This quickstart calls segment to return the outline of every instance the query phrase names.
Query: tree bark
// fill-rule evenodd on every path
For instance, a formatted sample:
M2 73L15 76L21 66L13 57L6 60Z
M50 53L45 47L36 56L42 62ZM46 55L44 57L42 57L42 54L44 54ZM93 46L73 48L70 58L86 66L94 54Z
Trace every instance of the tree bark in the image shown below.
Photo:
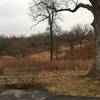
M91 70L89 74L93 76L100 77L100 1L99 0L95 0L95 4L93 4L94 12L93 13L94 17L94 21L92 25L93 25L95 33L96 39L96 55L95 64ZM97 1L99 2L96 2Z
M50 31L50 60L53 60L53 35L52 26L51 24Z
M49 20L50 32L50 59L52 62L53 58L53 50L54 52L53 47L53 23L54 25L53 20L54 15L53 14L49 16Z

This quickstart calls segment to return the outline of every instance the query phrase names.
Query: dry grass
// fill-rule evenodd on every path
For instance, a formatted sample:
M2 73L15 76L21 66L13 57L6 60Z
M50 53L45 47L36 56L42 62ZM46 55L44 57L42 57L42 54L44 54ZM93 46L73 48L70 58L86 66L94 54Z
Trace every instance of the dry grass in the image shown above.
M43 71L39 73L38 73L37 78L36 82L37 81L42 84L45 84L45 87L48 89L52 92L58 95L65 95L80 96L85 96L96 97L100 97L100 80L95 80L91 78L87 77L82 78L82 77L79 76L82 75L86 75L88 71L87 70L75 71L68 70L62 71L58 70L60 71Z
M26 58L15 58L5 59L1 59L0 63L1 61L0 67L3 68L35 68L35 69L40 71L41 70L60 70L58 69L62 70L66 70L64 69L69 70L69 69L74 70L84 70L88 69L87 70L91 68L94 64L94 60L92 59L77 59L71 60L69 59L65 60L61 59L63 60L59 60L49 61L48 59L42 58L44 59L40 58L43 60L39 60L38 58L34 58L34 59L30 57Z
M95 80L91 78L86 77L84 78L78 76L82 75L86 75L94 64L95 62L93 58L93 57L89 56L91 57L88 59L85 58L90 50L95 47L89 46L93 48L88 48L88 50L85 48L84 47L80 53L79 51L79 47L78 45L74 51L75 57L76 55L78 56L74 59L73 60L69 59L70 49L67 47L66 49L65 46L61 46L59 52L59 58L61 58L62 59L51 61L49 59L49 52L46 51L46 52L35 53L24 58L18 57L1 57L0 60L0 68L35 68L37 72L37 73L35 77L34 82L35 82L42 85L44 88L44 86L52 92L56 94L70 95L77 96L95 96L100 97L100 80ZM28 81L29 77L24 78L22 75L21 79L23 79L23 81L31 83L31 79ZM9 77L9 82L13 82L9 84L16 84L17 78L16 78L12 81ZM5 84L5 80L4 80L0 78L0 83L1 85ZM66 56L68 57L65 57Z
M91 67L92 65L93 67L94 61L95 50L95 46L94 43L90 43L92 44L88 44L88 49L86 45L85 47L85 43L82 47L82 49L81 51L79 45L76 46L73 52L73 56L74 58L72 61L70 58L70 48L67 46L63 45L59 47L58 52L58 60L50 61L50 56L49 51L42 51L37 53L37 52L27 56L23 58L19 56L20 57L11 57L7 56L3 57L0 57L0 68L10 68L14 67L14 68L18 67L22 68L29 67L27 68L31 67L29 68L33 67L32 68L34 67L39 70L44 69L52 70L57 69L87 69ZM54 57L55 59L55 54Z

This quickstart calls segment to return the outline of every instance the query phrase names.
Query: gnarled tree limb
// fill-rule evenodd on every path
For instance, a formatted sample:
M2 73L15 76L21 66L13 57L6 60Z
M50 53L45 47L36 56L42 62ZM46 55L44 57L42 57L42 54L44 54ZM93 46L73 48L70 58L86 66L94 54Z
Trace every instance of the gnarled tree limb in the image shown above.
M68 11L72 12L76 12L79 8L85 8L92 12L93 12L93 7L91 5L87 4L79 3L81 4L75 5L77 6L73 9L69 8L65 9L67 8L63 9L64 8L60 9L55 9L55 12Z

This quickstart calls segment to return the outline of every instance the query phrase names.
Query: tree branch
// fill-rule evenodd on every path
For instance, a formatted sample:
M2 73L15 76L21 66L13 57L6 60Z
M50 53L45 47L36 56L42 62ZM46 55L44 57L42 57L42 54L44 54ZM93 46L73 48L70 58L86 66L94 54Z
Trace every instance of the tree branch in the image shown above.
M43 18L45 19L40 20L32 26L31 25L31 29L35 26L42 22L46 20L48 18Z
M55 9L55 12L66 11L75 12L76 11L80 8L85 8L92 12L93 12L93 7L91 5L87 4L79 3L81 4L75 5L77 6L73 9L69 8L65 9L67 8L63 9L64 8L60 9Z

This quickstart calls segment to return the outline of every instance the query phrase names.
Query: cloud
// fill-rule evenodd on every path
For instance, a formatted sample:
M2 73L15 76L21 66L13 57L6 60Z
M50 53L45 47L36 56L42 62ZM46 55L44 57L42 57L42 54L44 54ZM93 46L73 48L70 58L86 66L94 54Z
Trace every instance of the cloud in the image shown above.
M15 33L19 32L21 33L25 32L26 33L32 31L30 30L29 30L31 26L31 20L28 15L28 6L29 0L0 0L0 31L1 35L3 33L7 34L5 33Z
M32 0L0 0L0 34L10 34L8 35L17 34L23 34L25 33L26 35L38 32L43 32L47 26L47 24L45 22L33 28L33 30L30 29L30 28L32 25L32 20L29 16L28 14L29 8L28 10L29 4ZM93 17L91 13L85 10L81 9L80 10L73 14L71 14L73 13L63 12L64 17L63 22L59 24L63 29L67 29L70 28L77 23L91 23L93 19ZM84 0L85 2L89 0ZM83 0L79 0L81 1ZM88 1L87 3L89 3Z

